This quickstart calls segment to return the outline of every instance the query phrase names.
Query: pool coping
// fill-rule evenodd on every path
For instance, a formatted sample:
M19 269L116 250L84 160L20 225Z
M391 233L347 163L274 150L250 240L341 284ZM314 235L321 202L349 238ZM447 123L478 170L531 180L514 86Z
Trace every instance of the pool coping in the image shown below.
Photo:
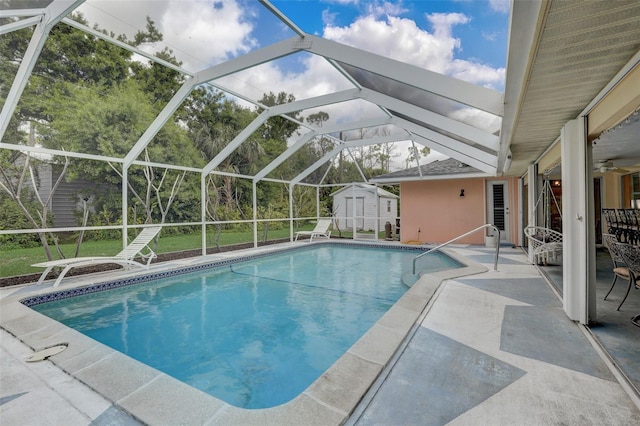
M341 424L345 422L401 345L443 281L450 279L484 272L489 269L445 249L450 257L467 266L438 272L423 276L350 348L327 370L304 391L291 401L275 407L263 409L244 409L235 407L127 356L25 306L21 301L30 297L84 286L113 280L110 274L66 280L63 289L32 285L0 300L0 326L35 351L63 343L68 345L67 350L49 358L52 363L103 396L141 422L148 424L243 424L314 425ZM242 250L222 257L232 259L254 256L312 244L327 244L323 241L288 243L267 248ZM212 255L157 267L157 271L189 265L196 267L221 260L221 256ZM145 272L122 274L133 277L150 274ZM347 242L372 246L371 242ZM374 243L394 247L403 247L396 244Z

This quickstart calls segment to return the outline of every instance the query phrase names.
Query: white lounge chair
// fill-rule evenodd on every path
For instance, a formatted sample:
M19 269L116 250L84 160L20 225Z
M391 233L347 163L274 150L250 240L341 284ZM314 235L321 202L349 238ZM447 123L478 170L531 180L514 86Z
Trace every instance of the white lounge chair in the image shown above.
M160 231L162 227L149 227L142 230L138 235L124 250L112 257L107 256L95 257L81 257L56 260L33 264L32 267L42 267L46 268L37 283L41 284L52 269L58 267L64 267L54 283L53 287L57 287L60 283L68 271L73 268L88 266L99 264L106 264L110 263L119 264L124 266L131 265L140 267L147 270L151 262L157 255L147 246ZM133 259L138 256L147 259L146 264L138 262ZM145 254L141 253L147 247L149 252Z
M323 237L329 239L332 232L327 230L331 224L331 219L319 219L314 229L310 231L299 231L295 233L295 241L297 241L300 235L310 235L310 241L313 241L314 237Z

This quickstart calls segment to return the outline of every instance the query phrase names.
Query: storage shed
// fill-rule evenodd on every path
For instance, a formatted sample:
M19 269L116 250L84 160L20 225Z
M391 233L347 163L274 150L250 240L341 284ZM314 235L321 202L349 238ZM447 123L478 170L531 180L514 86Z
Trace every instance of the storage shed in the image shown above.
M398 214L398 196L374 185L358 183L345 187L331 194L333 198L333 210L334 220L341 229L352 229L354 218L357 230L373 231L376 230L376 218L378 218L378 230L384 230L385 223L389 222L393 225L396 221Z

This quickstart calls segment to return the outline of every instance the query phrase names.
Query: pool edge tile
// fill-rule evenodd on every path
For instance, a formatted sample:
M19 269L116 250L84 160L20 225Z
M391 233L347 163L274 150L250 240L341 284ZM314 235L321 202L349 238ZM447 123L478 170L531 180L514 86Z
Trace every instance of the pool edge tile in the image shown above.
M405 338L408 332L403 332L383 326L375 323L347 352L352 354L367 361L383 366L387 364L395 353L399 345Z
M145 385L132 392L118 401L118 405L133 415L139 420L145 424L157 425L162 424L203 424L226 404L222 401L165 374L161 373Z
M334 407L338 412L350 413L357 405L361 398L371 386L382 370L383 366L361 358L348 351L302 393L329 407Z
M39 340L38 333L48 329L54 330L57 326L59 332L64 327L63 325L43 315L35 313L35 312L27 308L29 310L15 310L21 314L11 319L2 322L2 328L11 334L17 337L25 343L33 348L32 342L36 342Z
M312 397L303 393L290 402L273 408L248 410L226 405L204 424L210 426L216 425L271 426L322 426L343 424L347 418L347 414L338 411L316 400Z
M119 352L113 351L112 353L96 362L74 373L75 377L108 399L117 403L121 400L152 381L162 373Z

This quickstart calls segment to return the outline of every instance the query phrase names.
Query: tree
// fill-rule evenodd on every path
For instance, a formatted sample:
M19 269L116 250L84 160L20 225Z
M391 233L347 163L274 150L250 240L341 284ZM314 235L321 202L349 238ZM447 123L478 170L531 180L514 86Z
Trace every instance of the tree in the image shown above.
M167 216L185 178L186 171L173 171L166 169L159 173L156 168L148 164L143 167L143 174L145 178L144 192L139 191L130 180L128 182L130 190L134 197L145 210L145 218L144 223L152 223L154 218L154 210L158 210L161 224L165 223ZM110 163L110 165L122 180L123 175L117 167ZM164 184L165 180L169 181L174 180L171 187L168 192ZM145 160L149 163L149 157L148 150L145 148Z
M173 86L169 84L170 78L159 78L161 73L179 80L174 70L159 71L157 67L142 64L133 60L131 52L65 24L61 23L52 28L42 49L15 113L15 118L19 123L32 121L43 122L49 121L52 111L47 105L59 106L52 101L65 94L66 88L70 85L78 86L91 85L106 87L119 85L140 73L139 81L148 82L149 88L167 93ZM33 33L33 27L4 34L0 39L0 96L4 99ZM148 17L146 31L139 31L131 42L123 35L117 36L118 39L134 46L160 41L162 37L152 21ZM74 13L70 18L86 26L87 22L81 13ZM158 55L175 63L167 50ZM96 26L93 28L106 34L108 32ZM162 81L162 85L157 84L158 79Z
M323 136L314 139L314 143L318 152L319 157L323 156L334 148L336 144L332 139L323 135ZM316 127L323 128L324 123L328 121L330 117L328 113L321 111L314 114L310 114L306 119L307 122L316 126Z
M49 147L117 158L124 158L157 114L149 95L141 89L135 80L130 80L120 85L108 87L99 86L68 87L69 96L63 98L66 104L53 113L50 122L39 126L42 141ZM121 190L122 172L120 167L105 163L74 159L69 168L69 178L79 178L96 183L93 193L98 211L105 207L119 217L119 194ZM201 156L188 139L185 130L170 120L159 132L144 152L144 159L173 164L185 160L194 165L203 163ZM144 167L132 167L127 174L132 196L131 203L140 202L145 210L146 222L153 216L155 220L164 221L169 213L157 198L153 204L148 196L137 196L138 192L147 194L151 191L160 191L159 184L168 182L168 176L178 174L174 171L166 171L159 175ZM169 199L176 198L169 193ZM158 181L154 182L153 175Z
M51 189L46 200L42 199L38 191L37 172L29 153L19 153L0 161L0 187L16 205L29 224L35 228L46 228L49 224L49 217L51 201L58 187L64 178L70 160L66 158L61 172ZM39 231L38 235L48 260L54 259L45 233ZM30 134L30 141L32 146L34 139L33 127ZM62 258L62 252L58 249L57 239L53 239L59 254Z
M190 136L206 161L211 161L256 117L255 113L227 99L220 93L208 91L197 95L197 101L190 106L188 123ZM218 168L220 172L249 174L254 171L264 151L255 133L246 140L230 155L223 159ZM238 200L238 180L232 175L216 176L212 187L216 190L218 198L214 204L224 207L226 217L230 211L240 208L244 204L249 204L248 200Z
M412 146L408 147L409 154L405 160L405 169L412 167L412 164L419 164L420 158L425 157L430 153L430 148L425 146L419 149L412 142Z
M312 114L309 115L306 119L307 122L321 128L325 122L329 121L329 114L325 112L321 111L320 112Z
M261 127L262 137L263 140L274 140L282 142L286 145L287 140L295 133L299 126L295 123L283 117L278 116L274 117L270 117L265 124ZM266 106L273 106L293 102L296 100L294 95L281 92L276 95L269 91L269 94L265 94L259 102ZM302 118L299 112L291 112L286 115L298 121L302 121Z

